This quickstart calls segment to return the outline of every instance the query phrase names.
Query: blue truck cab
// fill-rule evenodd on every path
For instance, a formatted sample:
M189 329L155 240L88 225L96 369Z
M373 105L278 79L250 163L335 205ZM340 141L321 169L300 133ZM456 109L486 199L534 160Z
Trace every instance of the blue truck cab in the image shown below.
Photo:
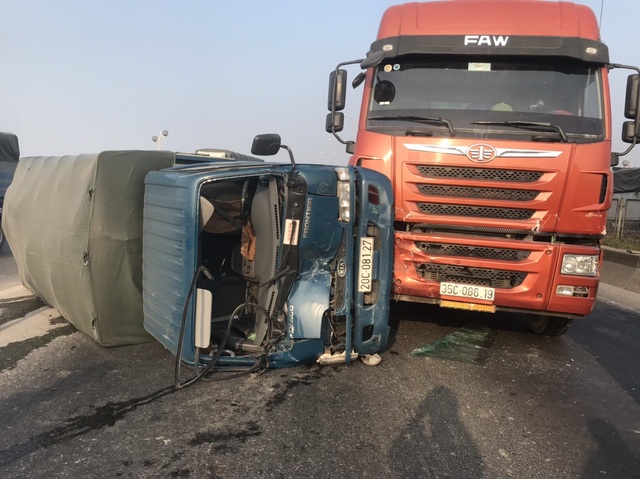
M220 158L210 162L190 162L188 155L176 161L184 165L148 173L145 180L143 235L143 290L144 328L183 362L200 368L215 360L217 366L250 367L259 363L266 367L286 367L314 360L324 354L355 353L367 355L380 351L387 344L393 245L392 189L388 178L374 171L354 166L341 167L263 162L252 157ZM353 354L344 354L348 364Z

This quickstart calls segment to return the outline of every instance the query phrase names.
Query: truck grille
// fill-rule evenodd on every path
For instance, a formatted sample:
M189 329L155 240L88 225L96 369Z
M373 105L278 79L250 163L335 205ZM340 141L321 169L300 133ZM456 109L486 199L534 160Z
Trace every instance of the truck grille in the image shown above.
M418 263L416 266L416 271L423 279L432 281L443 282L449 282L479 286L492 287L502 289L511 289L522 284L527 277L527 273L505 270L478 268L472 268L459 266L432 264L434 263Z
M464 257L517 262L528 258L532 251L522 250L498 248L469 246L450 244L431 243L423 241L416 241L415 246L425 253L434 256L445 256Z
M342 238L336 254L336 273L334 273L335 283L334 291L334 295L335 309L339 310L343 308L345 304L345 299L346 277L340 277L337 272L337 263L342 259L346 259L346 234L343 232Z
M500 169L465 167L455 167L428 165L418 165L417 170L421 175L427 178L448 178L463 179L525 183L531 183L539 180L542 176L544 172Z
M532 190L517 190L497 188L468 187L458 186L424 185L418 185L418 189L423 195L447 197L471 198L497 200L520 201L530 201L534 199L538 196L539 192Z
M502 208L492 207L468 206L432 203L417 203L419 210L425 214L447 216L458 216L482 218L518 220L523 220L530 219L534 214L536 210L530 209Z

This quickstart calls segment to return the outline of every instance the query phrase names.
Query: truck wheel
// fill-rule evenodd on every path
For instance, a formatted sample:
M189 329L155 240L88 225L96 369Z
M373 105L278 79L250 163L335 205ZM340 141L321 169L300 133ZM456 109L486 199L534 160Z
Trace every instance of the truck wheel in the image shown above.
M559 336L565 333L571 325L573 320L565 318L543 315L527 315L527 319L530 329L535 333L550 336Z

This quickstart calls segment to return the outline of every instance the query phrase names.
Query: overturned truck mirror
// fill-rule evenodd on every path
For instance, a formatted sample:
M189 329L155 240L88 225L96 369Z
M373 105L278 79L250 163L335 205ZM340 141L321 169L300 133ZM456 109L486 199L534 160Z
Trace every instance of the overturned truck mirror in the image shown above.
M281 139L280 135L276 134L262 134L256 136L253 141L251 149L251 153L256 155L269 156L274 155L278 153L281 147Z

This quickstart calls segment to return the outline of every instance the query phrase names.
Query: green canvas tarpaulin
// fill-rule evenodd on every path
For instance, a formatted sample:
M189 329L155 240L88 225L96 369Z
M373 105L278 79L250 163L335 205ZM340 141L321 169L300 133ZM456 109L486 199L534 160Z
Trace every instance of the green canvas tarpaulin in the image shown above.
M149 171L174 166L175 154L171 152L141 151L109 151L96 154L55 157L27 157L20 160L12 183L7 192L4 204L2 224L16 261L22 282L48 304L56 308L69 322L105 347L143 342L152 339L143 329L142 284L142 238L144 179Z
M640 192L640 168L624 168L620 169L614 170L613 175L613 185L614 193L627 193Z

